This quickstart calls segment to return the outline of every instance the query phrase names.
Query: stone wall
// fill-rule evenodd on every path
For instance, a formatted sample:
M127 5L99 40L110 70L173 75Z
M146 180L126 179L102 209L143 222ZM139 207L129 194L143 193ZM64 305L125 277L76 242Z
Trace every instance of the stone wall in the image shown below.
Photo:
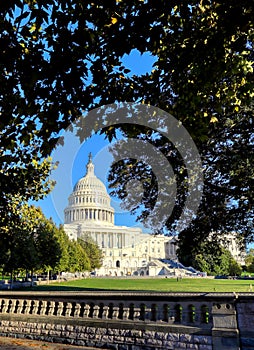
M27 338L55 342L95 347L103 349L130 350L164 350L169 349L180 350L184 349L211 350L247 350L254 349L254 333L253 329L254 313L254 307L253 294L213 293L176 293L84 292L9 292L0 292L0 335Z
M254 292L251 296L251 294L241 294L238 299L236 303L236 309L237 315L238 327L240 331L241 349L244 350L253 350L254 348Z

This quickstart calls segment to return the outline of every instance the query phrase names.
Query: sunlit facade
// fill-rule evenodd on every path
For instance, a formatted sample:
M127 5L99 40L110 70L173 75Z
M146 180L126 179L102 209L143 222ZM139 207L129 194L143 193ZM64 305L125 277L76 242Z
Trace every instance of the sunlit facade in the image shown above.
M92 238L98 245L103 252L103 265L97 272L98 275L118 276L131 275L155 275L160 273L161 267L154 263L159 259L168 259L177 260L176 251L176 239L173 237L166 237L163 235L154 235L142 232L141 228L121 226L114 225L114 210L110 203L110 197L107 192L105 185L96 176L94 172L94 165L90 154L87 166L87 174L78 181L68 199L68 205L64 211L65 221L64 227L65 231L71 239L77 240L79 238L83 239Z

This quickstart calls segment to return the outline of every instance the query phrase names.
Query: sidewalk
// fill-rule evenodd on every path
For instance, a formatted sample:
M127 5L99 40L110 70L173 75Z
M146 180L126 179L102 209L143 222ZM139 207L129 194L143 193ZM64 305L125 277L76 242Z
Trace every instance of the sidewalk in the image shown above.
M47 342L31 340L15 338L4 337L0 337L0 349L3 350L33 350L31 349L40 350L68 350L66 349L73 350L95 350L95 348L80 346L75 346L63 344L49 343Z

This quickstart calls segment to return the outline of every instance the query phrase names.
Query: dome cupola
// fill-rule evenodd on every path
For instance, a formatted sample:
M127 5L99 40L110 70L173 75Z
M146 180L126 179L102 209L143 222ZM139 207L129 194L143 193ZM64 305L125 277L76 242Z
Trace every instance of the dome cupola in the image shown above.
M90 152L88 162L86 166L87 170L86 175L79 180L74 187L73 191L69 197L68 201L68 205L64 212L65 214L65 223L84 222L83 221L106 225L104 224L114 225L114 210L110 204L110 197L107 192L106 188L102 181L98 179L94 173L94 165L92 161L92 156Z

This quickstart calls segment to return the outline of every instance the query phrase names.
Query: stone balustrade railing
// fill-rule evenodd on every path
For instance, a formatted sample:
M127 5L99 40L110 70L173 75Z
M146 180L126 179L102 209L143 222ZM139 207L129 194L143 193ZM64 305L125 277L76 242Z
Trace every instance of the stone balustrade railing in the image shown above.
M0 292L0 335L7 335L67 343L71 344L93 346L98 348L123 350L162 349L181 349L192 348L202 350L221 350L228 349L233 350L240 349L242 345L248 343L248 339L254 340L254 333L246 321L246 308L251 310L250 317L254 315L254 302L252 298L252 293L235 295L234 293L225 293L221 294L213 293L183 293L107 292L101 291L87 292ZM242 349L254 349L254 347L242 347Z
M57 300L46 300L42 298L34 299L27 298L21 299L12 297L13 298L4 298L0 299L0 314L9 314L32 315L59 317L70 317L90 319L134 320L136 322L162 322L171 324L176 323L197 325L202 324L211 324L211 314L212 302L206 301L203 305L200 301L190 300L186 301L174 300L169 301L167 300L155 302L150 300L145 301L130 300L120 301L100 299L96 300L89 298L78 300L65 301L60 298ZM73 299L73 295L69 298Z

